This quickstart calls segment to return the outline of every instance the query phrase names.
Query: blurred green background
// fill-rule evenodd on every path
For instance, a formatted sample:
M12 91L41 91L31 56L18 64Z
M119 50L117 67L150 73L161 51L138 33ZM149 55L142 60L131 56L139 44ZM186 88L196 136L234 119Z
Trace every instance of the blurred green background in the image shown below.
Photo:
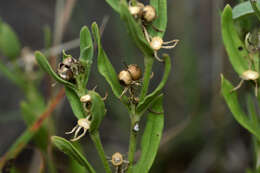
M236 123L224 102L219 90L220 84L220 73L222 73L235 84L239 81L239 77L234 72L228 60L221 40L220 23L220 13L226 3L233 5L239 2L234 0L168 0L168 26L164 40L180 39L179 43L175 49L167 51L172 57L173 67L170 78L164 90L165 126L164 134L159 152L151 172L158 173L242 173L251 166L253 157L250 134ZM108 18L102 37L102 44L117 72L124 68L123 62L139 64L143 69L143 57L134 45L127 33L124 24L116 13L102 0L76 0L72 15L64 31L62 42L67 42L78 38L80 29L84 25L90 26L94 20L101 25L104 18ZM0 17L15 30L23 46L27 46L34 50L41 50L44 46L43 26L48 26L54 31L56 0L0 0ZM110 94L106 104L108 112L101 126L101 136L108 156L117 151L126 154L128 147L129 120L126 109L113 95L108 85L97 71L95 61L87 88L92 88L97 85L97 89L103 96L106 91ZM5 152L26 127L21 115L19 108L20 103L24 96L20 90L0 73L0 156ZM65 136L64 132L70 130L75 124L76 120L65 98L53 115L55 121L56 135ZM16 166L28 171L35 154L34 145L30 143L15 161ZM100 164L93 146L87 135L82 142L87 154L86 156L95 167L100 169ZM156 86L162 75L162 64L156 63L154 70L154 77L151 81L151 87ZM57 152L57 164L60 172L67 172L63 166L66 162L66 156ZM47 77L41 83L40 91L47 97L50 86ZM79 56L79 47L66 51L76 57ZM1 59L8 65L8 60L0 54ZM140 129L145 128L141 123ZM57 85L54 90L61 87Z

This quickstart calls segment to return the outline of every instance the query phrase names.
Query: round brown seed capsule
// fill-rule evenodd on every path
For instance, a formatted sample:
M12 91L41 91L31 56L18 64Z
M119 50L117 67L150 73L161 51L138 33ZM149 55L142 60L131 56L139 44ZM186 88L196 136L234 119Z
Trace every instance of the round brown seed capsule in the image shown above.
M118 152L117 152L113 154L112 157L111 161L114 166L119 166L123 164L123 158L122 154L121 154Z
M130 72L127 70L123 70L118 74L118 78L121 84L126 86L131 84L132 82L132 78Z
M142 19L149 23L155 20L156 16L156 12L155 8L150 5L146 5L142 10Z
M131 6L130 3L128 8L131 15L137 18L137 17L141 17L142 15L142 9L144 8L144 4L137 2L138 3L134 6Z
M139 69L138 65L134 64L130 64L132 65L129 65L127 70L130 72L132 79L133 80L135 81L140 79L142 76L142 72L140 68Z

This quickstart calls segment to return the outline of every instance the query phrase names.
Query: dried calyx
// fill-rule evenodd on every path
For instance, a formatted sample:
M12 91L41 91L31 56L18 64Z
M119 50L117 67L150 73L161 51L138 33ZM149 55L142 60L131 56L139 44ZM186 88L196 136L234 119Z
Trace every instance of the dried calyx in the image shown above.
M82 69L84 68L80 65L80 64L78 60L70 56L66 58L62 61L62 62L58 64L58 69L57 67L58 74L62 79L73 82L75 79L75 75L77 75L83 71Z
M142 17L143 7L144 9L144 4L143 4L139 2L135 3L137 4L133 6L132 7L131 2L129 2L129 7L128 7L130 14L136 18L141 18Z
M85 95L80 98L80 100L83 104L83 106L86 112L89 112L91 107L91 100L92 100L90 95L88 94Z

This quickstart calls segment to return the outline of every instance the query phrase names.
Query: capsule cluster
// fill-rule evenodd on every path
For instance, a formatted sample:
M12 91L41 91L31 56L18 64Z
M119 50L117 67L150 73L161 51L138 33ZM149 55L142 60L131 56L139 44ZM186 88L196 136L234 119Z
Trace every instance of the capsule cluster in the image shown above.
M83 72L84 70L83 66L81 65L80 64L78 60L70 56L66 58L62 61L62 62L58 64L58 69L57 67L58 74L61 78L68 81L73 82L75 81L75 76Z
M120 82L120 84L125 85L123 86L128 86L132 84L136 81L137 81L142 78L142 72L140 68L136 64L132 64L127 66L127 69L123 70L118 74L118 78Z
M155 8L150 5L145 5L139 2L137 2L136 5L132 6L130 2L129 5L129 10L130 14L136 18L137 20L138 18L142 19L143 24L148 24L154 21L156 18L157 17Z
M170 49L174 48L177 44L179 40L173 40L165 42L164 42L162 38L157 36L153 37L150 36L146 28L148 26L147 25L151 24L152 28L157 31L159 32L163 32L161 30L155 27L152 23L157 17L156 11L154 7L150 5L145 5L139 2L137 2L134 6L129 3L129 11L134 18L137 19L141 19L142 23L142 27L144 35L147 41L149 42L150 46L154 51L154 56L158 61L162 62L163 60L159 58L158 53L158 51L162 48L166 49Z

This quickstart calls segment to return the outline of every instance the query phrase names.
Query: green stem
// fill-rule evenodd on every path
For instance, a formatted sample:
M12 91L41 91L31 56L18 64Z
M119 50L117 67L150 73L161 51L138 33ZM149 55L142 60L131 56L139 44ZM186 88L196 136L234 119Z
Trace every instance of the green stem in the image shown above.
M128 154L128 160L129 162L128 169L127 173L132 173L134 159L136 148L137 138L137 134L134 130L133 131L134 127L138 121L136 118L138 117L136 115L132 115L131 120L130 137L129 147Z
M105 169L106 173L112 173L112 172L109 165L108 160L107 161L106 156L101 142L99 132L97 131L92 133L91 134L91 138L94 143L99 155Z
M140 95L140 102L142 101L147 93L149 88L149 84L152 70L152 66L153 66L154 59L150 57L145 57L144 61L145 65L145 70L144 74L143 85Z
M256 17L259 19L260 22L260 12L257 6L257 1L255 0L250 0L251 5L253 9L255 12Z

